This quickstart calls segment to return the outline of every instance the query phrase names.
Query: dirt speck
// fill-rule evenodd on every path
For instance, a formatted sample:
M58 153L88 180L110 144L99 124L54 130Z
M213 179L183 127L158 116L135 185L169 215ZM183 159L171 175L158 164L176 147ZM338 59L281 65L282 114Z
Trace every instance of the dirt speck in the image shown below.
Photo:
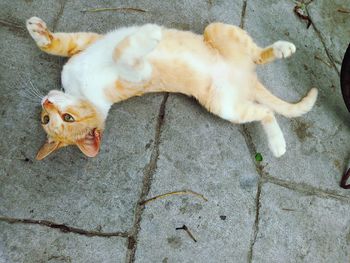
M189 214L198 213L201 209L202 211L203 206L202 204L196 203L192 204L190 203L180 207L179 209L182 214L191 213Z
M334 166L341 172L342 172L342 170L341 161L340 161L336 159L336 160L333 161Z
M145 146L146 151L148 149L149 149L153 142L152 138Z
M293 129L300 141L303 142L308 138L312 138L313 136L313 135L309 130L312 126L313 125L309 123L301 120L293 120L293 125L292 123Z
M182 238L173 236L168 238L167 237L167 241L168 243L171 247L176 249L181 247L182 243L181 239Z

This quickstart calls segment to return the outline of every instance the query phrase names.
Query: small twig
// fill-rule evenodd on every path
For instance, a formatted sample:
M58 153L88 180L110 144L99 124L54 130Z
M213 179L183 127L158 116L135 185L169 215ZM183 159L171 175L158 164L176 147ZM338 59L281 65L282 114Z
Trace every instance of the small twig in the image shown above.
M149 11L143 9L130 7L121 7L119 8L96 8L81 10L82 13L91 12L98 12L113 11L130 12L140 12L144 13Z
M341 13L350 13L350 9L340 8L338 8L337 11Z
M184 225L181 227L176 228L176 230L185 230L190 237L194 242L198 242L197 241L194 237L192 233L190 231L186 225Z
M53 228L59 230L64 233L74 233L91 237L91 236L106 237L118 237L116 236L125 237L129 237L129 234L126 232L101 232L97 231L80 229L78 228L65 225L46 220L40 220L21 218L13 218L2 216L0 216L0 222L6 222L10 224L31 224L45 226L51 228Z
M167 197L173 195L180 195L191 194L196 196L204 200L204 201L208 201L208 199L206 198L201 194L195 192L191 190L184 190L180 191L176 191L163 194L156 196L146 200L140 202L140 205L144 205L148 203L157 199L159 199Z
M296 2L296 5L293 10L296 15L300 18L307 21L307 29L311 26L312 22L309 16L307 11L306 6L305 4L300 2Z
M317 55L315 55L314 58L322 62L327 65L327 66L332 67L330 63L326 61Z
M287 211L295 211L295 209L286 208L282 208L282 210Z

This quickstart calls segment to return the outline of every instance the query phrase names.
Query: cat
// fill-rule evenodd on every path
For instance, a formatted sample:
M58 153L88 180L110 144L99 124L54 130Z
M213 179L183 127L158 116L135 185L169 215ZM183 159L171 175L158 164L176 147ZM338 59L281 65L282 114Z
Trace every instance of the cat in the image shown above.
M278 113L288 117L297 117L311 110L316 100L318 91L313 87L300 102L293 104L283 101L269 92L257 78L255 70L256 65L268 63L276 59L290 57L296 50L295 44L285 41L278 41L265 48L259 47L245 31L236 26L220 23L211 23L205 29L203 35L167 28L153 24L120 28L104 35L93 33L51 33L43 20L34 16L26 21L27 29L39 48L46 53L70 58L63 68L61 78L65 92L52 90L42 100L41 123L47 134L47 141L40 149L36 158L41 160L60 147L75 144L86 156L93 157L98 154L107 115L112 104L136 96L151 92L175 92L195 97L207 110L220 117L233 123L244 123L260 121L267 136L269 147L275 157L281 157L286 152L286 143L282 132L273 113Z

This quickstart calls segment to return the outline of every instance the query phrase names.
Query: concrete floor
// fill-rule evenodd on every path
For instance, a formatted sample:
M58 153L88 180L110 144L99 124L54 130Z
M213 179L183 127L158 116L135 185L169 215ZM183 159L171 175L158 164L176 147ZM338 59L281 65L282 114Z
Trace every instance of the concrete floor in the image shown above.
M350 117L341 98L339 83L339 74L342 57L350 40L350 5L348 0L311 0L307 7L312 23L310 27L293 12L294 0L198 0L92 1L2 0L0 4L0 106L2 138L0 144L0 263L19 262L232 262L350 262L350 190L340 189L339 182L342 174L348 165L350 153ZM105 32L121 26L151 22L200 33L209 22L218 21L239 25L248 31L262 47L282 38L295 43L298 52L289 59L260 67L259 74L264 83L277 95L289 101L299 100L311 87L317 87L321 93L313 110L301 118L287 119L279 116L278 120L287 140L287 153L278 160L272 156L265 141L265 136L259 124L233 125L206 112L195 100L176 94L155 94L129 100L114 106L110 112L100 154L94 159L85 158L75 147L66 147L39 163L33 158L46 137L39 123L40 104L25 93L30 81L43 93L60 86L60 72L65 60L42 53L35 45L24 27L25 20L34 15L43 18L54 31L88 31ZM208 201L192 194L174 195L142 205L141 201L163 193L188 189L204 195ZM95 7L135 7L147 12L125 11L80 12ZM196 242L183 230L175 229L187 225ZM256 152L262 153L263 162L255 162Z

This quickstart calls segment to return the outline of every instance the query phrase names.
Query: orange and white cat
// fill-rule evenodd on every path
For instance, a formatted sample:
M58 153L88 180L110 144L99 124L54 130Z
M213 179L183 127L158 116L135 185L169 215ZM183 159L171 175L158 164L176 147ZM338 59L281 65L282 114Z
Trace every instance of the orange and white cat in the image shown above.
M194 97L209 111L233 123L245 123L255 121L260 121L266 133L270 149L277 158L286 152L286 143L282 132L274 116L275 112L288 117L298 117L312 109L317 97L317 89L311 89L305 98L295 104L288 103L272 95L258 80L255 71L255 65L270 62L277 58L287 58L297 50L293 44L285 41L279 41L265 48L258 47L247 33L238 27L220 23L208 24L202 36L191 32L165 28L154 24L121 28L104 35L93 33L53 33L48 30L45 23L39 18L33 17L27 21L27 29L41 50L54 55L71 57L62 69L62 82L65 92L52 90L43 98L41 118L42 125L48 136L48 140L37 153L37 159L42 159L58 148L73 144L77 145L85 155L92 157L98 155L106 117L112 104L135 96L150 92L178 92Z

